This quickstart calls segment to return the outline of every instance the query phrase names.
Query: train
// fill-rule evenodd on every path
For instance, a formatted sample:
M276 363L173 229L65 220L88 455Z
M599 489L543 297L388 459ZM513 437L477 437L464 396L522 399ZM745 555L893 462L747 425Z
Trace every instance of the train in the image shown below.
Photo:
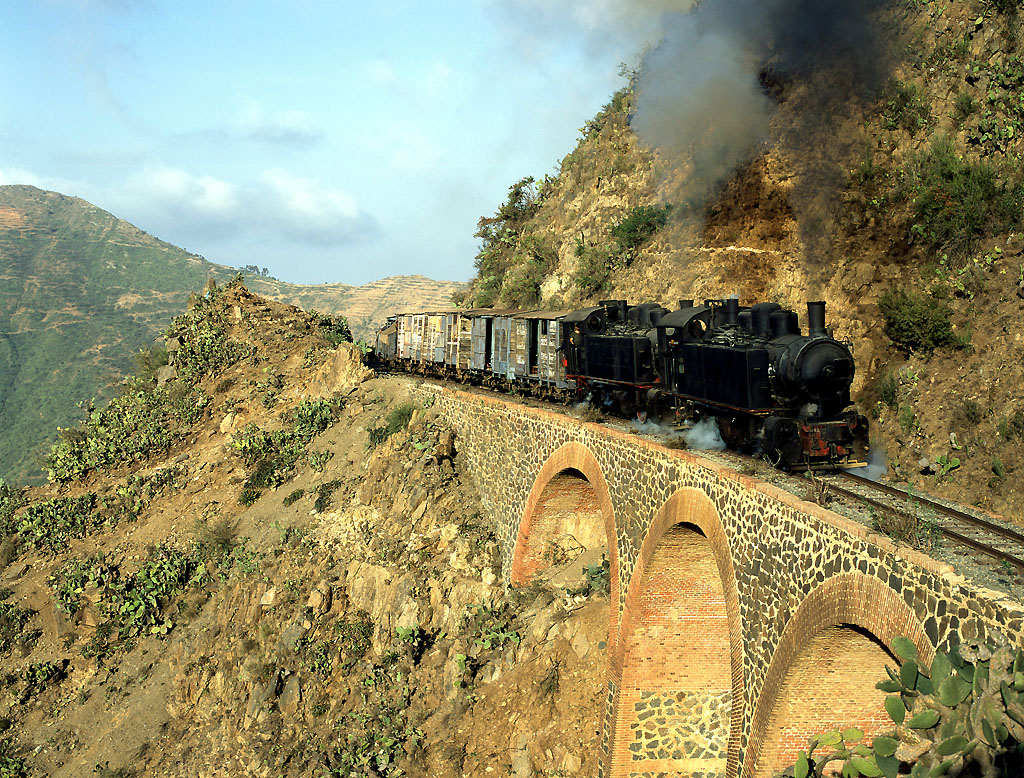
M625 300L605 300L592 307L568 311L471 309L406 313L391 316L376 334L373 352L381 366L568 403L589 402L600 409L681 429L713 416L724 441L732 449L758 454L785 470L831 470L862 466L868 446L868 420L852 406L850 391L855 372L852 343L836 339L826 324L825 302L807 302L807 332L802 332L797 312L770 301L742 307L737 299L680 300L675 311L656 303L630 304Z

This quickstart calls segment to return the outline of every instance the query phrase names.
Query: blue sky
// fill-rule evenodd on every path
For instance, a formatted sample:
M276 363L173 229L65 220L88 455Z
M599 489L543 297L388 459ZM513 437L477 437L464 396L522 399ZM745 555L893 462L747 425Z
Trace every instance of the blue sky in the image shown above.
M495 211L511 184L523 176L551 174L575 142L579 129L623 82L616 72L655 35L660 3L619 0L497 0L361 2L338 0L8 0L0 33L0 184L27 183L81 197L161 238L222 264L264 266L283 281L363 283L390 275L420 273L440 279L465 280L473 274L476 220Z

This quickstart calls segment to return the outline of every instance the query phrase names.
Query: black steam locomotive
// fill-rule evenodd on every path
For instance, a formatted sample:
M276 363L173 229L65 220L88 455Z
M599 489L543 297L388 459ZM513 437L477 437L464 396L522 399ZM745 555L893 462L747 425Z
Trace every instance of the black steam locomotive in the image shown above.
M830 468L858 464L867 446L867 421L851 407L850 390L855 367L849 344L835 340L825 325L825 303L808 302L808 333L801 334L797 313L772 302L741 307L735 299L705 301L702 305L683 299L678 310L670 311L657 304L628 305L624 300L603 301L596 307L567 312L471 310L404 314L390 318L377 335L376 355L387 363L404 369L569 401L589 400L600 407L612 408L624 415L676 424L708 416L716 418L724 441L733 448L759 451L785 469Z

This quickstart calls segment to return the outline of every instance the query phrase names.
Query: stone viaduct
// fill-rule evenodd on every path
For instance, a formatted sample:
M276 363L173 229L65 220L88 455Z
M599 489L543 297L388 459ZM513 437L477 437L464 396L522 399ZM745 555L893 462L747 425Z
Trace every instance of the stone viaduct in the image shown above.
M671 449L633 434L506 400L424 385L458 436L459 456L467 457L485 507L500 529L505 577L513 585L525 584L545 563L545 550L553 540L569 534L588 549L606 545L611 566L608 696L600 774L604 778L763 778L792 761L809 736L830 727L858 725L869 734L891 727L875 684L895 660L890 650L895 636L909 636L925 659L952 644L1001 637L1024 644L1024 606L997 593L972 587L949 567L894 543L865 526L691 452Z

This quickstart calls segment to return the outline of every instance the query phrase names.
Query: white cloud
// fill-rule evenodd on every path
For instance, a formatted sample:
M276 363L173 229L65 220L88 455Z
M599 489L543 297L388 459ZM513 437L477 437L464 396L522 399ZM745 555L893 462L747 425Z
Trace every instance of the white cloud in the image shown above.
M80 189L80 187L70 180L39 175L26 169L20 168L0 168L0 185L27 185L46 190L67 193Z
M350 242L373 230L374 223L371 217L361 211L353 197L343 191L330 188L315 180L295 176L283 170L273 169L262 172L258 180L259 186L263 191L260 197L264 220L275 225L285 235L305 243L329 244Z
M697 0L565 0L555 3L548 0L477 0L484 6L493 10L505 23L506 31L523 56L533 58L542 56L554 49L564 48L567 40L582 38L588 51L604 57L610 48L620 51L623 58L633 57L645 44L660 40L662 17L666 14L687 12L696 5Z
M443 157L442 149L419 129L419 125L394 123L375 136L373 142L381 157L388 159L391 167L404 172L423 172L435 169L441 164Z
M323 137L323 133L312 115L304 111L292 110L269 114L259 105L253 104L243 112L240 122L242 133L252 140L273 145L308 146L319 142Z
M362 210L351 195L312 179L300 177L279 169L266 170L253 181L234 183L169 167L151 167L130 177L116 207L125 218L139 220L146 229L156 234L205 236L219 239L231 236L244 235L324 246L348 244L372 235L376 230L376 220Z
M389 59L382 58L377 58L366 63L362 69L367 78L373 82L380 85L389 86L395 84L398 80L397 73L394 66Z
M126 195L149 211L166 213L170 216L198 224L217 225L236 218L240 210L241 198L237 187L227 182L208 176L195 176L183 170L167 167L149 167L131 176L127 182Z

